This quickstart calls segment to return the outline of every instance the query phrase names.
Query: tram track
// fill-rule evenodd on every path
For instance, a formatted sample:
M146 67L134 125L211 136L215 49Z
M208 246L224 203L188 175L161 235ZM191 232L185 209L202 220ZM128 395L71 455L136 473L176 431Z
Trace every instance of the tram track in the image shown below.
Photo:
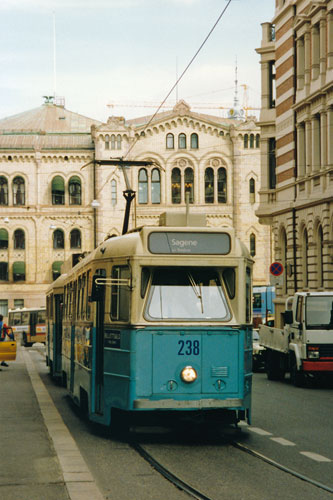
M214 500L213 498L206 495L192 486L188 482L184 481L165 467L156 459L140 444L136 440L132 440L128 443L133 449L161 475L175 486L197 500ZM243 444L233 440L228 440L228 444L232 446L236 449L268 464L273 467L282 471L290 475L315 487L332 494L333 492L333 488L296 471L248 447Z

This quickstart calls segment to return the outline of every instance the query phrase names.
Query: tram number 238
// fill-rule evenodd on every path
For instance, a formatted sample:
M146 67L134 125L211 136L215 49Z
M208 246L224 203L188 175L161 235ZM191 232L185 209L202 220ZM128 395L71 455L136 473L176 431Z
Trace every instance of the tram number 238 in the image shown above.
M199 355L200 353L200 345L199 340L189 340L183 341L185 340L179 340L178 343L179 348L178 353L179 356L183 356L185 355L189 356L192 355Z

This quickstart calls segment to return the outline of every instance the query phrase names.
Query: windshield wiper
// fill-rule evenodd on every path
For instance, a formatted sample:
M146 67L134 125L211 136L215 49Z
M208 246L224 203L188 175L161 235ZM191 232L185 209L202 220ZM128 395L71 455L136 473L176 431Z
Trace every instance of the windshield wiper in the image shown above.
M204 311L201 284L197 284L194 279L191 273L189 271L187 274L191 285L194 292L196 296L200 301L201 307L201 312L203 315Z

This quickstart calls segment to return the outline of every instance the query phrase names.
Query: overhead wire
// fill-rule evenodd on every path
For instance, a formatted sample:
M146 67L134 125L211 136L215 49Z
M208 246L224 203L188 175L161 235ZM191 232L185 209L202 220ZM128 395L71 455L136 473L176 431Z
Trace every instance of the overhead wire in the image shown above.
M226 5L218 17L216 21L203 41L198 49L185 68L168 93L164 99L160 104L155 112L151 117L144 129L143 132L147 129L164 104L182 79L204 46L208 40L225 13L230 4L232 0L228 0ZM124 159L129 154L134 147L139 138L136 139L126 153Z

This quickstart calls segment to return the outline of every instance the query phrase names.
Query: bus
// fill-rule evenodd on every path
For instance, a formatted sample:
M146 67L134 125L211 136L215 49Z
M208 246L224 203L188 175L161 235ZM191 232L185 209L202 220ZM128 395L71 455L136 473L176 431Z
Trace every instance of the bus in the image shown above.
M107 426L122 425L138 418L142 422L173 417L211 422L226 422L236 424L241 420L251 421L252 353L252 259L245 245L237 238L232 228L187 227L189 226L145 226L107 240L56 280L47 290L47 311L46 360L51 376L60 379L74 401L91 420Z
M11 327L16 340L21 340L21 344L26 347L31 346L32 344L37 342L45 344L46 324L46 307L41 307L39 308L30 308L10 309L8 313L8 319L9 327Z
M275 293L275 286L257 286L253 288L253 315L254 327L258 328L260 324L266 324L274 327L275 303L274 305Z

